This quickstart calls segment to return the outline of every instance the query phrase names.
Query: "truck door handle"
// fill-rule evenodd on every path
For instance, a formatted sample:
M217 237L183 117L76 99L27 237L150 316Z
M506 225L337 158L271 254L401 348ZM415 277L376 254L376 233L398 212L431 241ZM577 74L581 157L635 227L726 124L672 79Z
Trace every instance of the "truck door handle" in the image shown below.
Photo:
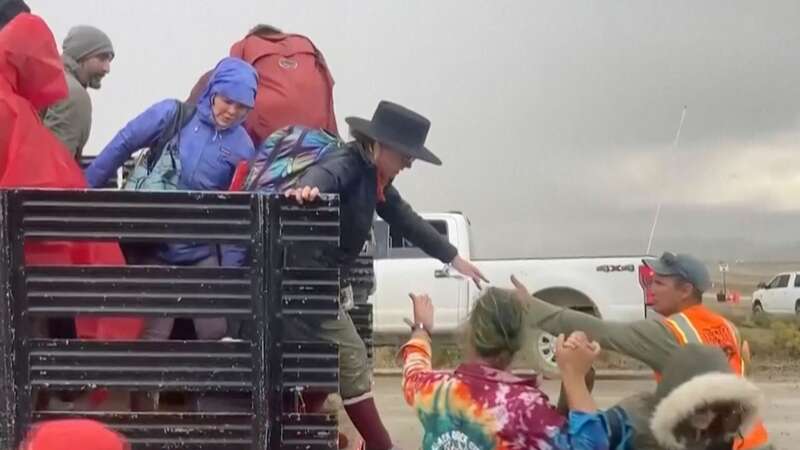
M434 275L435 278L440 279L446 278L463 279L463 277L459 274L453 274L450 269L450 266L446 266L441 269L435 270Z

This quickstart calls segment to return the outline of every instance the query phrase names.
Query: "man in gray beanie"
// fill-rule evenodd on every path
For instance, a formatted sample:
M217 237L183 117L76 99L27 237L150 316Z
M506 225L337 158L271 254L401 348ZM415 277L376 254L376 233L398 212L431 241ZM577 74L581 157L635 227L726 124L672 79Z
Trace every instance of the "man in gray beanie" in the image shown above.
M69 98L49 108L44 117L44 123L65 145L77 160L80 160L83 149L90 135L92 115L91 101L87 88L100 89L102 78L110 72L110 64L114 57L114 51L110 38L102 31L92 26L83 25L73 27L68 33L62 44L62 54L69 91Z

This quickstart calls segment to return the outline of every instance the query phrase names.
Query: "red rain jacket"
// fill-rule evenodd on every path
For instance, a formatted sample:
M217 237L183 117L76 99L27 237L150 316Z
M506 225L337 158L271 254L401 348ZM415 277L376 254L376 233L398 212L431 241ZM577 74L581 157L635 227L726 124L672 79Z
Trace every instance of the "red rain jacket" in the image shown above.
M88 188L80 168L63 145L41 122L39 112L68 95L63 66L51 31L42 19L32 14L23 13L7 24L0 32L0 188ZM124 265L125 260L117 243L49 241L45 242L26 242L25 247L25 264L30 265ZM105 339L129 339L138 337L142 328L142 318L107 318L79 317L76 321L79 337Z

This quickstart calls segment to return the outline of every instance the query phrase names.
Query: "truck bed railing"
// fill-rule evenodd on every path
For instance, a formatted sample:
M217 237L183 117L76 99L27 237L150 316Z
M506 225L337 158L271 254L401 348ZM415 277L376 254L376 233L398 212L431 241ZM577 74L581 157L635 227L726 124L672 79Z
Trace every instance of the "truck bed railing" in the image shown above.
M120 431L130 439L133 449L250 450L269 448L298 449L335 449L337 424L335 415L295 412L286 394L307 391L338 392L338 347L324 342L295 342L284 337L287 319L317 320L338 315L339 270L314 265L307 256L338 245L339 233L338 198L328 197L314 206L294 207L281 198L242 193L10 190L0 192L0 277L2 301L0 308L0 383L0 448L16 448L31 425L37 421L68 417L92 417ZM97 266L75 265L29 266L25 264L24 241L112 241L128 244L183 242L250 246L249 268L215 268L156 266ZM247 322L253 331L247 339L235 341L99 341L34 337L32 321L53 317L79 316L220 317ZM33 402L34 390L89 391L100 388L140 391L174 391L201 394L239 393L250 397L249 409L209 412L160 412L36 411Z

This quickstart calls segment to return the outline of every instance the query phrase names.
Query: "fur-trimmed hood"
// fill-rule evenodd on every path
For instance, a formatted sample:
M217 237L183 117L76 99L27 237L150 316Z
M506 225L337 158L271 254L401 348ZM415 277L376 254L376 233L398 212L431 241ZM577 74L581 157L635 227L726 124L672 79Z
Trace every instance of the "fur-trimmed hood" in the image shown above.
M754 384L744 378L732 373L725 354L719 348L694 344L690 344L683 347L673 355L663 374L663 378L651 400L654 410L649 422L649 427L656 441L665 448L671 450L688 450L687 444L674 434L676 427L698 410L713 403L730 402L738 403L742 412L742 424L738 432L745 434L755 425L761 416L764 403L763 394Z

